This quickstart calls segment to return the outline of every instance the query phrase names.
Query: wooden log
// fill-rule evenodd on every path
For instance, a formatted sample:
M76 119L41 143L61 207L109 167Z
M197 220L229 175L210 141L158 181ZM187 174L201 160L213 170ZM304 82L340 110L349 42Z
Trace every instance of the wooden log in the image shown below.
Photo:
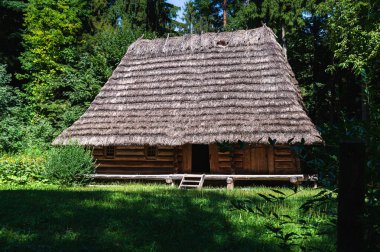
M232 178L234 181L239 180L265 181L289 181L293 177L297 178L298 181L303 181L308 179L307 177L301 174L285 175L245 175L241 174L237 175L227 174L206 174L204 177L205 180L227 180L227 178ZM95 174L93 178L102 179L139 179L160 180L164 180L170 176L173 180L180 180L184 175L189 176L191 175L187 174L156 174L158 175L150 174L143 175L129 174Z
M143 169L139 168L129 168L131 169L116 168L112 167L112 168L107 167L103 167L101 168L97 168L96 173L99 174L122 175L128 176L132 175L141 174L149 175L156 174L162 174L160 175L167 174L173 174L175 169L171 167L155 168L154 169L148 168Z
M277 145L274 149L274 151L275 155L279 156L280 155L291 155L292 153L289 147L277 147Z
M120 161L115 161L111 160L109 161L103 161L98 163L98 167L111 167L128 169L129 168L150 168L169 167L173 167L174 169L174 163L172 162L163 162L159 161L153 162L140 162Z
M174 180L170 177L169 177L165 179L165 182L171 186L172 187L176 186L175 185Z
M234 181L232 177L228 177L226 181L227 183L227 190L233 190L234 188Z
M174 154L174 150L158 150L157 156L171 156L171 158Z
M338 213L337 240L338 242L337 251L341 252L346 251L363 251L364 247L364 231L363 224L361 220L364 210L365 188L365 167L366 163L365 144L360 142L345 142L340 144L339 168L338 181Z
M136 162L140 162L138 161L145 162L153 162L158 161L158 162L162 161L171 162L175 163L175 159L172 157L159 157L158 155L157 159L146 159L146 157L144 156L116 156L112 159L103 157L96 157L95 155L94 159L96 159L96 161L100 163L104 161L108 161L109 162L111 160L117 161Z
M116 146L116 149L121 150L141 150L143 151L145 147L141 145L139 146L140 145L136 145L132 146Z

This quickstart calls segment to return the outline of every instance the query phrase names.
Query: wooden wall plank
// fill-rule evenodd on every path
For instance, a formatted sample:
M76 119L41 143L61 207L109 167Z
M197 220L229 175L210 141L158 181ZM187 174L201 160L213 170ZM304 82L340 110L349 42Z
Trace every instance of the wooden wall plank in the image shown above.
M255 147L251 147L250 150L250 158L251 162L250 167L250 173L251 171L254 175L257 172L258 168L257 156L256 151L257 153L257 148Z
M133 146L116 146L115 148L119 149L120 150L143 150L144 152L145 146L140 146L142 145L138 146L137 145Z
M265 146L259 146L261 147L257 147L256 155L258 167L257 172L260 174L269 174L267 158L267 154Z
M172 162L133 162L129 161L123 162L119 162L111 160L112 161L104 161L100 163L98 163L98 167L103 167L107 166L108 167L118 167L133 168L142 167L140 168L153 167L174 167L174 163Z
M157 155L160 156L173 156L174 154L174 149L168 150L164 150L158 149Z
M274 156L274 150L273 146L268 146L267 149L267 158L268 164L267 162L268 169L268 173L271 174L275 174Z
M182 172L185 173L191 173L192 165L192 148L191 144L186 144L182 146Z
M192 165L192 147L190 143L185 145L177 147L177 155L175 155L175 149L171 146L158 146L157 159L145 159L144 146L115 146L115 158L106 158L104 155L104 148L93 148L93 155L99 165L97 172L104 171L116 173L120 172L128 174L137 174L141 173L148 174L155 174L164 173L167 171L185 173L191 173ZM274 148L271 146L258 145L234 152L233 158L230 152L219 152L216 144L209 144L210 168L210 172L217 174L226 174L231 173L234 168L236 174L283 174L300 173L300 167L299 160L294 154L288 146L277 146Z
M248 147L244 149L243 154L243 169L248 172L250 171L251 167L251 156L250 147Z
M97 168L97 172L123 173L128 174L138 174L142 173L147 174L157 174L170 171L172 173L176 171L176 165L182 165L182 153L177 156L177 160L174 160L174 147L168 146L157 146L158 151L156 159L146 159L145 154L145 146L115 146L115 156L112 158L108 158L104 156L104 148L98 148L92 152L98 166Z
M296 162L296 169L297 173L301 173L301 163L300 158L295 155L297 154L294 154Z
M96 172L98 173L109 174L169 174L174 173L174 168L172 167L165 167L145 169L137 168L124 168L106 167L100 167L102 168L98 168Z
M126 150L121 150L117 148L115 151L115 155L118 156L124 156L135 155L139 155L145 157L145 155L144 150L139 149L133 150L132 149Z
M174 158L173 156L161 157L158 156L157 159L148 159L148 160L143 156L126 156L111 158L106 158L103 156L94 156L94 159L99 162L108 161L112 160L113 161L129 161L134 162L138 161L143 162L152 162L161 161L174 162Z
M210 165L210 172L213 173L218 173L219 171L219 161L218 148L217 144L210 144L209 147Z
M274 159L275 173L278 174L289 174L296 173L300 172L299 166L297 164L297 158L290 148L289 146L276 146L274 149Z

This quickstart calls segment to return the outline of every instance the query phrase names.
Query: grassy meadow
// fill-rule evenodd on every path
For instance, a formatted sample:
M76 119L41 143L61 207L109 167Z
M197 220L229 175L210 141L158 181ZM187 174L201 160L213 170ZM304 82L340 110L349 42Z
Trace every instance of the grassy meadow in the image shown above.
M328 217L324 210L337 208L335 203L312 209L304 215L299 209L300 205L321 191L307 188L303 188L296 194L288 188L248 187L228 191L223 188L206 188L202 190L181 190L163 185L151 184L131 184L118 185L101 185L65 188L54 186L0 186L0 249L6 251L212 251L284 251L280 240L276 235L276 231L269 228L270 224L279 223L276 219L276 215L286 215L288 219L296 220L301 218L306 221L306 225L285 224L292 233L306 232L307 234L298 239L296 235L290 235L298 245L290 247L295 251L331 251L335 250L335 227L331 227L328 233L324 234ZM267 213L274 212L267 216L236 209L233 203L242 201ZM281 202L273 203L266 201L261 195L275 194L271 189L278 190L289 196Z

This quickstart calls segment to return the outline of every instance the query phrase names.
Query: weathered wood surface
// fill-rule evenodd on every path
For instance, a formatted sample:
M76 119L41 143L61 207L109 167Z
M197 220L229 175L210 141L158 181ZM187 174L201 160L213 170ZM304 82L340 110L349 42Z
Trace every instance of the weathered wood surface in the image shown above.
M179 189L194 188L200 189L203 187L205 174L200 174L202 175L196 174L185 174L187 175L183 175L179 187Z
M290 181L290 179L294 178L298 181L304 181L309 180L309 176L301 174L281 175L250 175L240 174L236 175L226 174L206 174L204 177L205 180L222 180L226 181L229 177L236 181L238 180L267 181ZM112 174L95 174L94 177L96 179L115 179L138 180L165 180L169 178L173 180L182 180L183 176L188 176L191 174L172 174L146 175Z
M105 148L98 147L93 150L93 154L98 166L96 173L145 174L189 173L192 173L192 147L190 143L185 145L176 147L166 146L157 146L157 157L153 159L146 157L146 147L142 146L115 146L115 153L114 157L108 157L105 152ZM232 152L219 152L217 144L209 144L210 173L215 174L263 174L301 174L299 161L289 147L285 146L278 146L254 145L241 150L236 150Z
M146 158L146 146L115 146L115 153L114 157L106 157L105 148L100 147L94 148L93 153L94 158L97 164L97 173L111 173L134 174L146 174L169 173L174 173L180 171L182 167L183 160L181 147L159 146L157 148L157 156L154 158Z
M297 173L300 172L299 162L298 159L288 146L275 146L274 149L274 173L279 174Z
M219 161L218 150L218 146L215 144L210 144L209 147L210 165L210 172L213 173L217 173L219 170Z
M301 173L299 160L288 146L281 146L253 145L233 153L227 152L218 152L218 161L216 166L214 161L211 162L214 168L211 172L220 174L232 171L238 174L284 174ZM212 155L215 151L210 149L210 155Z
M227 190L233 190L234 188L234 181L232 177L228 177L226 181L227 183Z
M186 173L191 173L192 165L192 147L190 144L186 144L182 146L182 167L181 172Z

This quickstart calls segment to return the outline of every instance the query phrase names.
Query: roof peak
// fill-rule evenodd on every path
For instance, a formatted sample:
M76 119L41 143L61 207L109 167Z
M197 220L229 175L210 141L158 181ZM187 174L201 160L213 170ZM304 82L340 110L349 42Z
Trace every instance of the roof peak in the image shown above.
M277 43L275 34L270 28L265 25L253 29L221 32L211 32L200 34L186 34L182 36L171 37L167 36L166 38L146 39L140 38L128 48L127 55L141 57L151 57L179 53L193 52L207 50L214 48L236 47L243 46L251 46L255 44L268 43L273 43L278 44L275 46L281 46Z

